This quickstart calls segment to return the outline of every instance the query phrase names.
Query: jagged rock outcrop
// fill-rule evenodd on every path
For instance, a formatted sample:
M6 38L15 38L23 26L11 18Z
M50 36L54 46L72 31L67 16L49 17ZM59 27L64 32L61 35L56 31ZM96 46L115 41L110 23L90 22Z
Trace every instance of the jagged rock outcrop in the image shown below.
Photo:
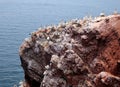
M91 17L82 19L83 20L73 20L69 22L59 24L58 26L51 26L44 28L32 33L30 37L25 39L25 40L21 46L19 52L22 65L25 75L25 79L27 86L28 87L120 87L120 16L119 14L115 14L113 15L107 16L101 15L103 16L92 19Z

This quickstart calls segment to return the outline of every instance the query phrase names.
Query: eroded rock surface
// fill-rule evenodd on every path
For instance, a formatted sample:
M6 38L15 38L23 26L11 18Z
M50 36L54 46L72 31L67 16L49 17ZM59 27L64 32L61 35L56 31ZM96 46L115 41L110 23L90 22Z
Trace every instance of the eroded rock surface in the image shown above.
M32 33L30 37L25 39L25 40L21 46L19 52L22 65L22 66L24 70L27 87L120 87L120 17L119 13L114 15L98 17L94 19L90 18L92 17L81 19L83 20L74 20L64 23L62 23L57 26L49 26Z

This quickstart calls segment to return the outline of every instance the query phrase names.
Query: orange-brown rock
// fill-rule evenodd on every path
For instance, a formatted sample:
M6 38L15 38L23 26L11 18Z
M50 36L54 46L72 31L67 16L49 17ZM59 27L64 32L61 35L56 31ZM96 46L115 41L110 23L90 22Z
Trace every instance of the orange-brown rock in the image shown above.
M22 65L25 75L25 80L27 84L31 87L120 87L120 15L118 14L114 14L116 15L103 16L92 19L88 17L81 20L74 20L64 23L59 24L58 26L50 26L37 31L32 33L30 37L25 39L25 40L21 46L19 52Z

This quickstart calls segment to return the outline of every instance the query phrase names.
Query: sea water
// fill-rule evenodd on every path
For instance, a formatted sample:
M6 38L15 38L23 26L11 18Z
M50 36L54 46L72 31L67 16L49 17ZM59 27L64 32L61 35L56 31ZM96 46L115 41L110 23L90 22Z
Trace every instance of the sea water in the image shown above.
M107 15L110 14L112 14L116 9L119 13L120 11L120 0L0 0L0 87L12 87L20 82L20 80L24 80L24 75L21 65L18 52L19 47L24 39L24 38L29 37L29 33L30 33L36 30L40 27L44 27L44 26L57 24L61 21L66 21L77 18L81 18L87 15L88 16L99 16L100 13L103 12Z

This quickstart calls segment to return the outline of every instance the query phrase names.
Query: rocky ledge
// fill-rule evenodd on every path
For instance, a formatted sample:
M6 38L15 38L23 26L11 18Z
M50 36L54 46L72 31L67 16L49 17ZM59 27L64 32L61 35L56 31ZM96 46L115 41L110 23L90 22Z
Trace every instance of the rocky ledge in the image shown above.
M40 29L37 31L32 33L30 37L25 39L20 48L19 53L21 61L22 66L24 70L25 77L25 81L24 85L26 85L26 87L120 87L120 14L116 14L107 16L104 16L103 14L99 17L94 18L88 17L86 17L81 20L74 20L64 23L60 23L59 25L55 26L50 26Z

